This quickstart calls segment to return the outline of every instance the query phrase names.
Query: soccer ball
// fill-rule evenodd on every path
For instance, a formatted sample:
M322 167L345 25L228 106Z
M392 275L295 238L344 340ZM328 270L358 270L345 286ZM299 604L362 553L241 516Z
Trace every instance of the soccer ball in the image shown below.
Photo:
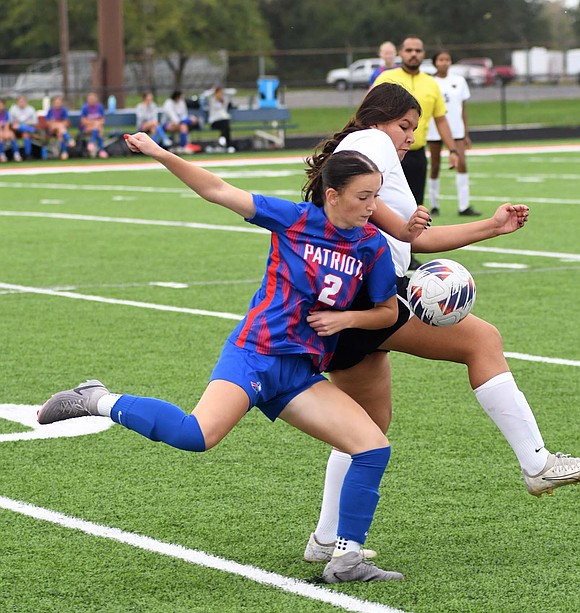
M407 291L407 298L413 312L422 322L435 326L449 326L457 323L469 314L475 302L476 290L474 281L469 271L462 265L452 260L446 259L437 259L421 265L413 274L410 279Z

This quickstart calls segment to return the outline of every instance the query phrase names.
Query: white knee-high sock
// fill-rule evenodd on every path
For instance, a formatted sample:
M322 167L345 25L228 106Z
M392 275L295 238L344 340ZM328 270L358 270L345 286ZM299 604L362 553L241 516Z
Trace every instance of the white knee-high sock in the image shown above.
M535 475L542 471L550 454L544 446L544 442L533 413L524 395L518 388L510 371L496 376L474 390L477 399L482 407L500 430L514 451L523 470L531 475Z
M319 520L315 531L315 535L318 542L322 544L328 544L336 542L337 533L340 496L345 476L351 464L352 460L350 455L333 449L330 454L327 464L323 497Z
M429 202L431 208L439 208L440 178L435 179L429 178L428 183Z
M470 199L469 178L467 173L456 173L455 179L458 197L458 208L460 212L466 210L470 205Z

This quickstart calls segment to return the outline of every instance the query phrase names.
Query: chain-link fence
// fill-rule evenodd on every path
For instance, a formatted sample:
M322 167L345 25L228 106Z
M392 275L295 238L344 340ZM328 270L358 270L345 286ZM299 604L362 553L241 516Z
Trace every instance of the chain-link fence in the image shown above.
M168 57L159 57L151 53L142 57L128 57L125 66L125 80L124 95L137 95L149 89L162 98L175 89L180 89L190 95L198 94L217 84L239 89L256 90L258 80L265 75L275 75L280 83L280 95L295 90L311 88L324 88L347 89L367 86L370 74L377 61L376 48L359 48L313 49L247 53L221 51L182 58L176 53ZM580 78L580 49L564 50L550 50L543 48L519 49L506 45L470 46L455 45L449 49L455 60L474 58L489 61L496 67L506 65L513 67L516 81L522 83L578 83ZM37 60L0 60L0 96L9 99L22 92L33 99L65 92L60 56ZM99 59L96 51L71 51L68 55L68 100L72 107L79 105L88 91L94 89L99 93L105 93L93 85L98 82ZM340 69L339 77L329 78L329 71ZM426 45L427 59L436 49ZM498 81L490 78L485 85L497 85ZM109 88L107 94L117 94Z

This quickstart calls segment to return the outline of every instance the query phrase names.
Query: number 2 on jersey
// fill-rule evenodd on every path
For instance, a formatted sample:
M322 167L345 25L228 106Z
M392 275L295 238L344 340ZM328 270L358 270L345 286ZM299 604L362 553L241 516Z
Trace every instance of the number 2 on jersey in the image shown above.
M329 305L333 307L336 301L336 297L342 287L343 281L340 277L332 274L327 274L324 279L325 287L321 290L318 301Z

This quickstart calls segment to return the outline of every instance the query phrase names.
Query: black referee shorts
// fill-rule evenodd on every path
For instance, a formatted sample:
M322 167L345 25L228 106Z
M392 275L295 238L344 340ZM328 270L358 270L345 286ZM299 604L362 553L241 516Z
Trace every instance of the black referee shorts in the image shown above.
M416 150L411 150L407 152L401 163L404 173L410 188L416 201L417 205L423 205L424 203L426 177L427 175L427 159L424 147Z
M361 362L367 355L377 351L379 346L406 323L411 315L407 300L407 288L409 281L408 277L397 278L398 310L398 318L395 324L388 328L375 330L353 329L347 329L340 332L337 346L330 363L326 370L328 372L350 368ZM373 308L374 304L369 297L366 285L362 285L349 310L366 310Z

